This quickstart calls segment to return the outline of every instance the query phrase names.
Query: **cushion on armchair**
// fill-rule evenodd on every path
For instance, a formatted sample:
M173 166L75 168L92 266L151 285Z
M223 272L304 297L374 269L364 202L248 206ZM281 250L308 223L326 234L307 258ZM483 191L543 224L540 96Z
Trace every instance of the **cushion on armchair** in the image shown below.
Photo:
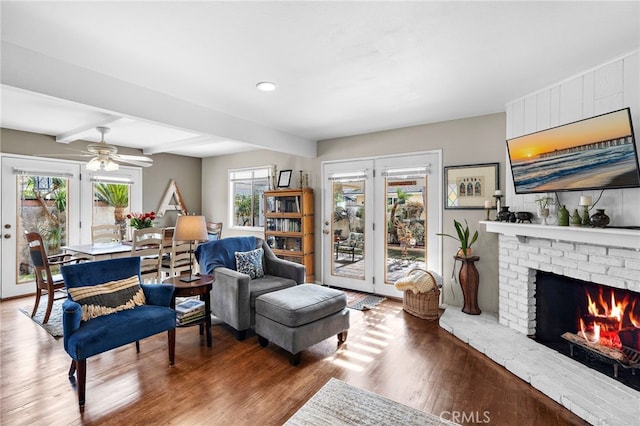
M247 252L235 252L236 266L236 270L241 273L247 274L253 279L264 277L263 256L264 252L262 248L258 248Z
M132 309L136 306L140 306L145 304L145 296L140 284L138 274L128 278L97 285L69 288L68 292L71 299L80 304L82 311L82 321L87 321L102 315L106 315L126 309Z

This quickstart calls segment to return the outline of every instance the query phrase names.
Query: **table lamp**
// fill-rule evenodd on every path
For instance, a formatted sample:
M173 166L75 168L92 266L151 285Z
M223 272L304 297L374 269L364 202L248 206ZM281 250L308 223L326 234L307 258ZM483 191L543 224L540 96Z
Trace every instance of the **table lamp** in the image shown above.
M189 276L180 278L180 281L186 282L190 282L198 280L199 276L193 276L192 270L193 260L193 241L204 241L208 240L208 237L205 220L204 216L188 215L177 216L177 219L173 238L174 241L190 241L190 261Z
M590 196L580 196L579 203L579 205L583 207L583 212L582 225L585 226L590 226L589 207L593 204L592 197Z

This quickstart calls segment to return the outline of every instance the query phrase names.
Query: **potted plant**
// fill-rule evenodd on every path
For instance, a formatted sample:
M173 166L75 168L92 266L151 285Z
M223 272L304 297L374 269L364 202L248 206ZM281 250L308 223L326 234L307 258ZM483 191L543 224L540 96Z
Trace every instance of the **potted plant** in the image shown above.
M476 230L472 236L470 232L468 223L466 219L464 225L460 222L454 219L454 225L457 233L457 237L449 234L439 233L436 235L441 236L445 236L459 241L460 245L458 255L462 257L467 257L471 256L471 247L473 243L477 240L478 236L478 231Z

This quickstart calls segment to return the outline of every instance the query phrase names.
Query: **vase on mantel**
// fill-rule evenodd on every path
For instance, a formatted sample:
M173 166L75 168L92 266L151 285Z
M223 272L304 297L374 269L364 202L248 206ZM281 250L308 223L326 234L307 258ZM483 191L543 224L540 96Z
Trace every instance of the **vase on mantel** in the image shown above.
M609 216L605 214L605 209L596 209L596 213L591 216L590 219L590 223L592 227L598 227L603 228L607 226L610 222L610 220Z

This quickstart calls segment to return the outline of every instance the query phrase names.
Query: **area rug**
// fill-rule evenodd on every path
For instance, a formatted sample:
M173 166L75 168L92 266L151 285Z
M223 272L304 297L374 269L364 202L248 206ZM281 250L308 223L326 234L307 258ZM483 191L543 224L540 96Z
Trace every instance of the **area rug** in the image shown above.
M371 392L350 385L332 377L325 385L302 406L285 424L290 426L305 425L331 426L342 425L385 425L394 426L401 425L405 426L446 425L456 425L456 423L449 422L434 415L426 413L391 400Z
M354 301L349 301L348 306L349 308L362 311L371 309L372 308L379 304L387 298L371 295L367 295L362 298L359 298Z
M42 324L45 314L47 301L44 297L40 302L36 315L32 319L31 314L33 309L33 305L21 307L18 310L26 315L45 330L53 337L58 338L63 336L62 319L62 305L65 299L54 300L52 310L47 324Z

